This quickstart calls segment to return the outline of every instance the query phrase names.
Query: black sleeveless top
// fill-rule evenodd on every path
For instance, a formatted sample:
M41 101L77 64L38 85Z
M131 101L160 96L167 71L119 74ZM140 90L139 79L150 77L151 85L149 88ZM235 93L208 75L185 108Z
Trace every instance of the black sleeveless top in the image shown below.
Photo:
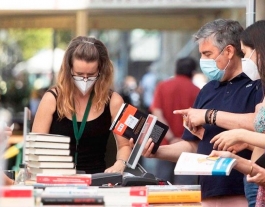
M100 116L93 120L87 121L84 130L83 134L81 138L77 149L78 153L76 169L85 171L88 174L103 172L106 169L105 156L107 142L110 134L111 116L109 103L106 104L103 112ZM73 125L72 121L65 117L59 121L58 116L57 110L53 113L53 117L49 133L53 134L57 134L69 136L71 139L70 143L70 147L71 155L74 156L76 149L76 142L74 134ZM57 95L53 91L49 90L55 97L56 99ZM77 122L79 130L81 122Z

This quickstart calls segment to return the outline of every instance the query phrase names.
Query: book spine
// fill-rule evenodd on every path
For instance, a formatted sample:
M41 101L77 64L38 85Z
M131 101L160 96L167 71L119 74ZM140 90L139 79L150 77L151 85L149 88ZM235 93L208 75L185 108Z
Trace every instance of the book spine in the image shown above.
M104 200L102 196L93 197L89 197L87 196L85 197L50 197L42 197L41 199L41 203L44 205L52 205L75 204L83 205L84 204L104 204Z
M148 194L148 188L144 186L140 187L135 187L117 188L99 188L98 191L99 194L108 195L113 195L117 194L127 196L139 196L146 197Z
M182 191L174 192L168 191L170 192L149 192L148 199L148 203L168 203L185 202L201 202L201 191Z
M138 203L124 204L111 204L105 203L105 206L103 207L152 207L147 203Z
M49 183L51 184L45 183L46 184L42 183L34 183L33 186L36 190L36 188L39 189L46 189L48 187L87 187L87 184L86 183L72 184L61 184L55 183L57 184L53 184ZM54 193L56 193L55 191Z
M65 176L56 176L42 175L38 175L37 173L36 177L36 181L37 183L52 184L85 184L90 185L92 181L91 177L83 177L77 176L79 177Z
M147 197L137 196L109 196L105 195L104 198L105 204L109 204L109 205L111 204L116 205L114 204L121 205L126 205L137 204L148 203Z

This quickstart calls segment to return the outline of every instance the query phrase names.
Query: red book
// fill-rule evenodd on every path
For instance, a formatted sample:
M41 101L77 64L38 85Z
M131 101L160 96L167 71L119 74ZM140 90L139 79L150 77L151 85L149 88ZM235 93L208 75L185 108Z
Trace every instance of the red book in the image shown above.
M36 181L37 183L52 184L85 184L89 186L89 184L90 186L92 181L91 174L83 174L65 175L61 175L57 174L53 175L47 174L37 174L36 177Z
M0 197L8 198L13 197L25 198L29 198L33 197L33 187L29 186L2 186L0 189Z

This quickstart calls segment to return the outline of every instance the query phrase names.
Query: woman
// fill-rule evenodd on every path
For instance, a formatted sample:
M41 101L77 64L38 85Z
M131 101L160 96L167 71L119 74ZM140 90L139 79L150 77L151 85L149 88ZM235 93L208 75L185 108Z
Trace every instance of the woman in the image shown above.
M249 131L245 129L235 129L228 131L223 132L215 136L211 141L214 145L214 149L222 150L226 150L234 152L232 147L236 144L241 144L246 143L255 146L253 153L251 158L253 162L264 153L265 145L265 134L264 136L265 128L265 98L262 103L257 105L256 110L256 116L254 122L254 128L256 132ZM243 71L253 80L257 78L259 73L264 88L265 84L265 41L264 37L265 33L265 20L261 20L248 27L241 35L241 46L242 50L247 58L244 58L242 64ZM237 164L235 168L245 174L249 174L247 181L256 183L260 185L257 198L256 207L265 205L265 188L262 186L265 186L265 169L260 167L255 164L250 164L250 162L244 159L230 153L224 152L219 152L213 151L211 155L222 156L227 156L234 157L238 160ZM258 74L255 72L258 71Z
M74 157L77 170L82 170L89 174L103 172L123 172L125 166L125 162L128 158L131 151L128 140L120 136L116 136L117 152L116 161L110 168L106 169L105 158L106 147L108 139L110 133L109 128L119 109L123 102L122 96L111 90L113 83L113 66L109 58L107 50L103 43L97 39L83 36L80 36L73 39L70 43L65 53L60 71L58 75L57 84L45 93L40 103L33 123L32 132L42 133L59 134L71 137L70 146L71 153Z

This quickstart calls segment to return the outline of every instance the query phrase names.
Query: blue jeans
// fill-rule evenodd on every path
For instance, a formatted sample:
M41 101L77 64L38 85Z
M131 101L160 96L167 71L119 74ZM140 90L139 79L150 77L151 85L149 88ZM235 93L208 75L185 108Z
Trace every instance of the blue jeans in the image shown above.
M244 189L246 198L248 201L248 206L251 207L255 207L257 194L258 190L258 185L254 183L247 182L246 180L246 176L244 176Z

